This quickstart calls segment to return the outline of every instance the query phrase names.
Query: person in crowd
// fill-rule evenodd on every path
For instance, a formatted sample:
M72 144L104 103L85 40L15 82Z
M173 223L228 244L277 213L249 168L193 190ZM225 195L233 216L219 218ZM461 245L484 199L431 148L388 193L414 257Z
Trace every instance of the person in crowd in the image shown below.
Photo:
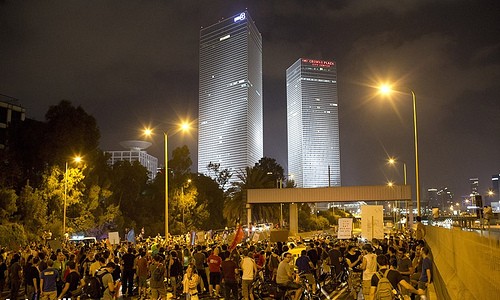
M382 277L386 277L392 285L392 289L396 291L396 293L400 293L398 286L398 284L400 285L410 292L415 294L422 295L426 292L421 291L416 289L405 281L399 272L390 268L388 258L384 255L378 255L376 259L377 263L380 267L377 273L373 275L370 281L370 290L369 297L365 299L373 300L377 299L375 298L379 281Z
M34 300L38 298L40 283L40 273L38 269L39 264L40 260L38 256L32 258L32 263L27 271L25 275L26 281L26 291L27 299L30 300Z
M371 282L372 276L376 273L377 269L377 255L373 252L374 250L370 244L365 244L362 249L363 249L363 260L360 269L363 270L362 281L362 290L364 298L368 299L370 292Z
M179 258L178 257L178 252L174 250L173 249L170 253L169 263L168 268L169 272L169 276L172 289L173 299L177 299L177 289L179 281L179 277L182 276L182 264Z
M220 293L221 273L221 269L222 259L218 256L219 252L219 248L215 247L212 252L212 253L207 259L210 275L210 281L209 288L210 296L213 297L219 297ZM215 287L215 293L213 289L213 288Z
M76 263L73 261L68 261L67 266L70 271L66 278L66 280L62 290L57 299L64 299L62 298L70 299L74 299L81 294L81 290L85 284L85 282L78 272L76 268Z
M107 263L105 267L100 269L96 274L96 276L100 276L102 279L102 284L104 288L103 297L100 299L105 300L111 300L116 297L117 291L116 284L115 286L115 281L112 274L116 267L115 263L111 261Z
M423 291L425 295L428 288L432 281L432 262L430 258L429 257L429 248L424 246L421 250L422 262L422 269L418 284L418 287L419 291Z
M183 282L183 293L187 295L186 299L191 300L197 300L199 299L197 286L199 285L200 279L196 272L197 272L197 267L191 264L188 266L184 275ZM229 299L231 298L227 298L225 299Z
M336 243L332 243L332 248L328 253L329 264L331 269L332 276L337 279L338 275L342 272L342 264L341 266L342 260L342 253L340 250L340 245L337 241Z
M198 285L199 292L201 293L205 292L208 288L209 285L207 275L205 269L206 264L207 266L207 259L206 255L202 252L202 248L201 244L196 246L196 251L193 255L193 257L196 269L196 272L201 279L202 280L200 285Z
M352 294L357 298L357 294L360 290L361 276L362 271L360 267L361 267L363 259L361 252L357 250L357 246L353 244L350 244L347 249L347 251L345 254L345 260L350 272L349 273L348 283Z
M253 258L253 253L250 251L245 249L243 253L244 257L241 261L242 279L242 291L243 299L247 300L249 299L253 300L254 299L252 287L252 283L258 270L257 264L255 262Z
M224 296L227 300L231 299L238 300L238 287L237 274L239 274L239 270L238 266L235 261L236 255L232 254L226 257L226 259L222 262L221 266L223 279L224 283ZM232 298L230 297L232 293Z
M149 271L151 275L150 279L151 299L155 300L158 299L166 299L167 294L164 282L166 275L166 268L163 262L163 257L157 253L153 258L153 263L149 266Z
M135 272L135 261L134 248L130 246L127 251L121 258L122 278L121 277L122 287L122 294L126 297L133 295L133 284Z
M417 216L416 219L417 222L416 223L415 237L417 241L421 241L424 240L426 233L425 225L421 222L422 220L421 216Z
M40 300L57 300L57 282L59 277L59 273L57 269L53 268L53 263L54 263L51 259L47 259L47 268L41 272L40 277Z
M303 291L299 284L298 284L290 266L290 262L292 261L293 257L291 253L285 252L283 255L283 259L279 264L277 273L276 282L278 285L286 290L291 290L295 293L294 300L299 300Z
M148 262L147 255L145 250L141 248L139 252L139 255L135 262L136 266L135 266L137 273L138 283L138 287L139 299L143 299L142 298L146 299L147 297L147 281L149 273L148 268Z
M301 256L296 260L295 264L297 267L299 274L303 274L312 286L313 293L317 292L316 291L316 286L314 273L315 271L314 265L310 258L309 259L308 253L310 253L310 251L304 250L301 251Z

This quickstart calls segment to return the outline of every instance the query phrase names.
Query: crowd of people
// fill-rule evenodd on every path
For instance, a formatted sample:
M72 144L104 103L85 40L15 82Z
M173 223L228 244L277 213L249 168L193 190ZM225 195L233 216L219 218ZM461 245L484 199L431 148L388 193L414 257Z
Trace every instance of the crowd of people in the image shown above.
M427 286L432 280L432 264L429 258L429 250L422 240L410 239L398 234L379 241L375 239L369 243L360 239L338 240L319 236L307 241L299 239L292 242L244 241L232 247L222 241L207 241L203 243L192 243L186 238L165 240L160 237L114 245L105 240L95 244L64 243L56 249L51 248L49 243L32 243L20 249L0 249L0 293L9 288L9 299L46 299L83 298L112 300L121 297L135 297L141 299L166 299L169 292L173 299L197 299L201 296L228 299L254 299L252 284L260 270L269 280L288 290L295 290L295 299L299 299L303 290L297 274L301 274L312 283L314 293L317 287L315 283L325 273L341 280L341 272L348 270L348 285L354 299L359 299L362 290L363 299L374 299L382 283L389 281L392 286L392 291L405 296L424 295ZM101 294L92 295L89 291L95 281L101 285Z

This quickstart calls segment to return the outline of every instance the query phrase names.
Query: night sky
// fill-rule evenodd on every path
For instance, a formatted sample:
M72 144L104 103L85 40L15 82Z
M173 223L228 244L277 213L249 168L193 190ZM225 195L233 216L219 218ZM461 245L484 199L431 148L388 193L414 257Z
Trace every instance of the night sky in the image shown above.
M423 196L428 187L450 187L457 199L469 193L469 177L480 177L480 192L485 193L491 185L491 175L500 173L500 22L498 16L500 1L463 0L443 0L289 1L187 1L125 1L16 1L0 0L0 93L16 98L27 111L27 117L42 120L49 107L64 99L81 106L96 118L101 131L102 150L120 150L119 141L140 138L140 128L147 123L166 130L180 118L196 119L198 110L198 58L199 30L247 9L263 37L264 123L264 156L275 158L287 170L285 70L300 57L337 61L340 118L342 185L379 185L391 180L401 183L403 177L401 164L397 169L388 167L385 162L389 154L408 164L409 184L414 180L414 158L411 96L403 93L389 99L377 95L373 87L379 82L391 81L414 90L417 95L421 181ZM169 149L185 144L189 145L196 172L197 152L196 132L191 136L171 136ZM162 136L158 133L148 151L162 161Z

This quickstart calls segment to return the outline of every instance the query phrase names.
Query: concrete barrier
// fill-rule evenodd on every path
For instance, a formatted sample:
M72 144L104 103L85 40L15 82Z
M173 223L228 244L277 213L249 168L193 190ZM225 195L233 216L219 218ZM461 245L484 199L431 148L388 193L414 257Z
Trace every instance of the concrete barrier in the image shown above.
M500 242L497 235L491 235L486 231L481 232L467 231L463 231L459 228L452 229L448 229L437 227L427 226L427 233L425 239L431 250L434 267L434 285L436 297L430 299L468 299L472 300L477 299L498 299L500 292Z

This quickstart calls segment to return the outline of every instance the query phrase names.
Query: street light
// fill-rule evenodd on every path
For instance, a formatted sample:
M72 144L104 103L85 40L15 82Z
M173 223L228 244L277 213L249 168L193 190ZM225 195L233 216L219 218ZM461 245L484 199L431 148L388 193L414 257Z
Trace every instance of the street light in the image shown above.
M64 239L66 232L66 224L67 204L67 193L68 173L68 161L66 161L65 164L64 183L64 195L63 214L63 222L62 235ZM73 159L74 164L75 163L79 163L82 161L82 157L76 155Z
M168 206L169 201L168 190L168 138L169 132L163 131L164 141L164 146L165 168L165 239L168 239L169 228L168 213L169 213ZM172 132L171 135L174 135L180 131L188 131L190 128L190 122L184 122L179 125L177 129ZM142 133L146 136L153 136L153 129L149 128L145 128Z
M413 115L414 142L415 160L415 185L416 189L417 211L417 215L421 217L420 186L419 168L418 147L418 143L417 120L416 96L413 90L409 89L412 97ZM379 91L383 94L389 94L394 91L390 85L384 84L379 87Z

